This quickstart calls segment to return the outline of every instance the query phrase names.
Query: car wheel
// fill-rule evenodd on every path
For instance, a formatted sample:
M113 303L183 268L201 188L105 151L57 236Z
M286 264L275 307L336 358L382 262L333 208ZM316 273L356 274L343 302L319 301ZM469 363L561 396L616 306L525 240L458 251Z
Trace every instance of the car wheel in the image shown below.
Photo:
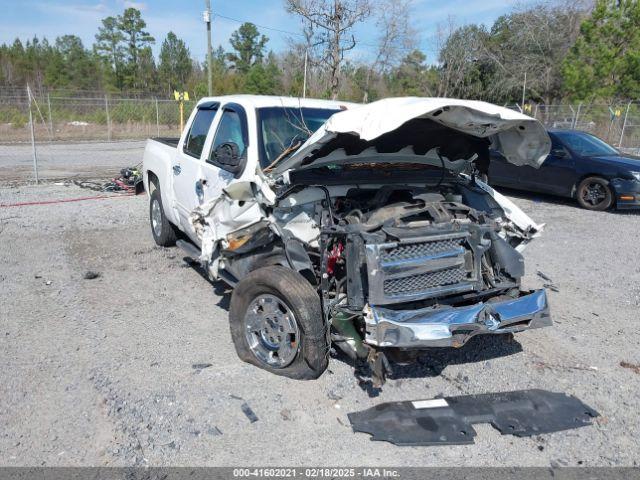
M177 238L175 228L166 217L163 209L161 197L159 188L155 188L150 196L150 202L149 206L150 210L150 223L153 237L157 245L164 247L175 246Z
M329 346L318 293L304 277L289 268L281 266L268 266L252 272L239 282L233 291L230 306L230 331L239 359L275 374L296 379L316 379L327 369Z
M589 210L600 211L608 209L613 204L613 194L609 186L609 182L603 178L597 177L587 177L579 183L576 194L577 200L581 207Z

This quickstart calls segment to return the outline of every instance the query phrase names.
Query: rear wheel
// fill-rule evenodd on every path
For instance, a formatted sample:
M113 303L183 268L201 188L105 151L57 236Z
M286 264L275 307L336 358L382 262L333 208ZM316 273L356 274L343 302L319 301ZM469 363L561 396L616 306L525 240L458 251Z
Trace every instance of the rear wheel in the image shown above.
M244 361L275 374L297 379L316 379L327 369L329 348L318 294L305 278L289 268L278 266L268 266L250 273L234 288L230 306L230 326L231 334L238 356Z
M578 186L576 195L579 205L587 210L602 211L608 209L613 204L613 194L609 186L609 182L602 178L598 177L586 177Z
M177 238L175 228L166 217L163 208L160 192L158 188L155 188L150 195L150 222L153 236L157 245L164 247L175 246Z

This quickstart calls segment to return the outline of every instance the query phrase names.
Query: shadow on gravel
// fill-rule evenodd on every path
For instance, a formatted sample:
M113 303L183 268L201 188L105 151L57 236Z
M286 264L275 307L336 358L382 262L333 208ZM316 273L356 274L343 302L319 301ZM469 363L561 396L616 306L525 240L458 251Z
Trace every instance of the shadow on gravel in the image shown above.
M426 350L419 356L416 362L408 365L393 365L393 374L389 377L393 379L431 377L439 376L449 365L457 365L487 361L516 354L522 352L522 346L510 335L480 335L472 338L465 346L458 348L437 348Z
M217 305L221 308L228 311L231 297L231 288L225 282L221 281L211 282L205 270L199 263L195 262L189 257L184 256L183 259L186 267L190 267L200 275L204 279L212 285L214 294L218 296L219 298Z
M463 348L438 348L426 349L412 362L408 364L391 363L392 373L387 375L387 379L394 380L439 377L448 366L488 361L494 359L509 356L522 352L522 346L510 335L481 335L472 338ZM361 389L367 393L369 397L377 397L382 389L374 387L371 378L371 370L366 362L359 362L355 364L344 354L337 349L334 359L350 365L354 370L354 374ZM465 376L455 377L454 381L465 382ZM487 363L486 368L491 368L491 364Z

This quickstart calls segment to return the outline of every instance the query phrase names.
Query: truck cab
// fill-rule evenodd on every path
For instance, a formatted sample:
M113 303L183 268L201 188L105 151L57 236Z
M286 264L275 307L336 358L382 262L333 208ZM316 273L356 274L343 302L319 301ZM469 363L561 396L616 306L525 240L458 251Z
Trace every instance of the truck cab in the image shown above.
M151 193L157 188L169 228L183 232L193 242L200 246L200 239L196 234L189 218L196 207L219 197L227 186L233 182L253 179L256 172L268 167L283 151L305 141L307 137L335 113L346 109L351 103L281 97L242 95L203 98L191 113L179 139L159 138L149 140L144 155L144 178L146 191ZM231 146L237 146L237 151L230 151ZM157 216L156 227L162 220ZM155 228L154 236L161 230Z

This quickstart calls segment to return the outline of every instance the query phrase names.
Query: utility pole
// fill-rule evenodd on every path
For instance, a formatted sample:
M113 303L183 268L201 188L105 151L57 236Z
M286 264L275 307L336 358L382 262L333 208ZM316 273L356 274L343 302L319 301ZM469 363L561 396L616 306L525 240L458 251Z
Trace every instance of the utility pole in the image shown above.
M213 96L212 85L212 54L211 31L211 11L210 0L206 0L206 9L203 13L203 18L207 26L207 59L208 81L208 96Z

